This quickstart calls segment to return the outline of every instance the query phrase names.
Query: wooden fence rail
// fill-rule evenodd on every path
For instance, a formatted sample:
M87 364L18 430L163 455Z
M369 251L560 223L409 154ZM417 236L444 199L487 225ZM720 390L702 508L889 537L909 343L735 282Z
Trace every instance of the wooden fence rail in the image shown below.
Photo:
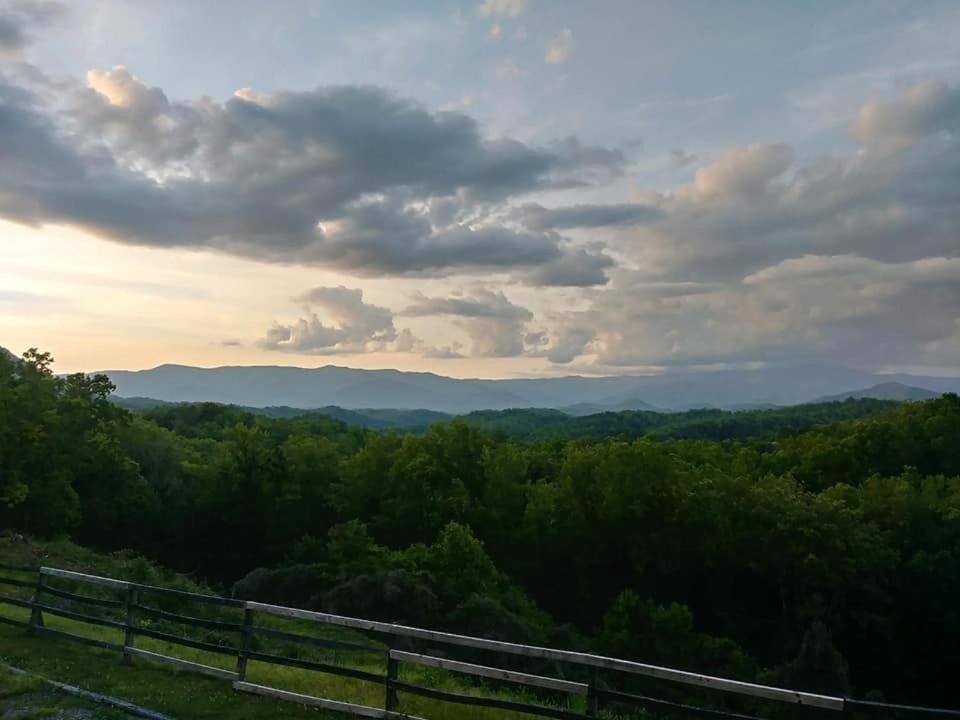
M154 586L49 567L34 568L0 563L0 571L15 574L37 573L35 579L0 576L0 585L34 593L31 600L0 593L0 603L31 610L29 622L0 616L1 623L122 653L127 662L132 656L229 681L236 690L368 717L404 718L398 694L402 693L450 703L480 706L566 720L598 717L600 700L612 707L628 706L678 716L719 716L732 720L757 720L754 716L624 692L597 683L597 672L639 676L760 700L833 712L886 709L899 714L960 720L960 711L873 703L734 680L604 656L499 641ZM247 682L248 661L294 667L376 684L385 690L382 709L292 692ZM460 693L402 681L399 676L402 663L525 687L545 701L535 702ZM384 674L328 662L262 651L256 637L292 645L307 645L337 652L377 655L386 660ZM445 652L458 648L546 661L589 678L586 682L446 658ZM258 618L272 617L347 629L385 641L387 647L302 634L256 624ZM236 670L228 670L134 646L137 636L236 658ZM46 627L44 613L123 632L122 644ZM151 607L149 597L172 598L215 607L221 612L239 611L235 621L202 617ZM182 636L142 625L142 619L236 636L236 644L219 643ZM52 586L50 580L96 586L124 597L101 597ZM123 612L123 618L84 613L74 605ZM398 649L413 643L434 648L430 653ZM71 602L70 610L47 601L45 596Z

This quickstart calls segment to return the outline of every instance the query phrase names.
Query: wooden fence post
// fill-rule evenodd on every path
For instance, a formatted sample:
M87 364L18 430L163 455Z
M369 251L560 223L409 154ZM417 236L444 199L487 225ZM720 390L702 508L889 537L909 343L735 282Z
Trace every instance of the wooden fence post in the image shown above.
M252 637L252 629L254 621L254 610L245 608L240 649L238 652L236 669L237 681L244 682L245 680L247 665L247 654L250 648Z
M387 652L387 670L385 682L385 710L388 712L394 712L399 704L398 699L397 692L392 683L398 679L398 661L391 657L391 652L393 643L391 642Z
M132 648L135 640L136 620L136 606L139 601L139 588L135 585L131 585L127 587L126 610L125 635L124 637L123 652L124 661L127 665L132 663L131 655L127 652L128 648Z
M587 691L587 704L586 713L588 717L596 717L597 713L597 701L598 699L596 694L597 684L597 672L595 667L591 667L590 672L590 678Z
M37 628L44 628L44 622L42 612L37 606L40 602L41 596L44 590L45 582L45 577L43 573L39 572L32 603L29 632L33 634Z

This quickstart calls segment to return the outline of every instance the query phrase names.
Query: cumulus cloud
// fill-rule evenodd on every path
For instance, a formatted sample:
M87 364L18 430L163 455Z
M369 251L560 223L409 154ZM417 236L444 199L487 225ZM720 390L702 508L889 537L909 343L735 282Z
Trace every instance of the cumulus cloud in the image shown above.
M876 369L896 366L947 367L956 364L960 335L960 149L960 88L929 81L906 89L890 100L865 105L851 131L861 145L855 153L797 163L791 149L782 145L755 145L734 149L697 170L692 182L666 193L644 192L642 201L658 212L632 227L620 229L611 245L634 266L612 269L608 288L591 296L586 309L566 313L553 332L551 360L560 363L588 357L598 367L614 368L741 363L755 361L776 363L821 362Z
M570 313L551 349L550 360L566 363L585 353L589 342L599 365L624 367L687 365L753 361L784 362L817 362L829 357L832 363L868 367L915 363L936 365L948 360L944 344L957 332L956 318L960 317L960 257L942 257L891 263L851 255L831 256L808 255L783 261L749 274L740 283L646 283L636 271L618 271L609 290L596 296L586 311Z
M544 59L547 64L563 64L567 62L572 52L574 43L573 33L570 28L563 28L547 45Z
M319 240L305 251L304 260L318 262L364 275L389 274L426 274L446 268L509 268L536 265L561 258L560 238L553 233L518 230L491 223L468 223L454 222L439 228L431 223L435 220L426 211L409 208L391 198L349 204L339 219L321 224L316 230Z
M592 251L581 248L577 248L568 251L556 259L522 275L521 279L527 285L547 287L586 287L607 284L607 270L615 264L612 258L601 251Z
M0 216L27 224L59 223L76 225L115 241L160 246L204 247L269 261L324 265L362 275L419 274L539 265L560 256L560 236L445 218L433 208L455 200L465 216L525 193L606 181L623 173L624 159L620 151L586 145L571 137L541 148L507 138L485 139L473 118L454 112L432 113L418 105L374 87L331 87L261 96L244 90L222 104L208 98L184 102L170 99L160 88L149 87L124 67L88 73L88 88L62 92L51 105L46 96L10 78L0 81L0 121L6 142L0 152L5 167L17 169L0 177Z
M471 355L481 357L510 357L520 355L525 351L526 323L533 319L533 314L526 308L514 304L501 292L495 292L484 289L478 289L469 295L441 297L430 297L419 294L413 297L411 305L404 310L404 315L417 316L428 316L437 315L454 316L471 340Z
M386 349L387 343L397 340L398 336L393 320L393 314L389 309L363 302L363 290L338 287L317 287L295 299L305 304L307 316L288 324L276 324L268 329L264 337L257 342L258 346L264 349L298 353L331 354L343 352L362 352L374 349ZM401 341L407 346L411 342L409 336L404 336ZM314 307L324 314L322 319Z
M545 356L552 362L558 364L568 364L584 353L588 344L595 338L597 332L594 328L574 324L564 328L548 347Z
M873 104L862 112L853 136L865 144L853 154L815 158L798 164L791 148L777 144L758 144L731 150L696 171L693 181L666 193L646 192L643 202L657 211L632 231L619 234L611 247L667 279L713 279L731 282L761 268L801 255L853 254L885 262L898 262L958 253L957 230L960 225L960 169L960 89L934 83L909 88L891 102Z
M777 182L790 167L792 152L788 146L780 144L765 145L759 144L731 150L716 161L697 170L692 185L681 188L677 196L691 203L715 204L722 205L746 198L757 199L775 191Z

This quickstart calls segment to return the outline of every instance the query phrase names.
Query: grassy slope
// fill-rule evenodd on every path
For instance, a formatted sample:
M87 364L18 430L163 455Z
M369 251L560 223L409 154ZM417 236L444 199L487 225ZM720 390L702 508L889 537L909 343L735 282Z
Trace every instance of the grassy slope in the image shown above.
M114 709L85 700L54 691L40 679L14 673L4 668L0 668L0 717L12 720L46 720L54 718L58 720L68 720L94 717L100 720L128 720L130 716Z
M239 720L258 720L270 718L342 718L341 714L322 711L232 691L230 682L178 670L137 658L130 667L115 653L56 638L28 636L23 629L0 624L0 660L34 673L100 693L115 696L170 715L181 720L202 720L227 717ZM49 565L160 584L154 576L159 572L144 561L124 555L99 556L69 543L20 543L0 536L0 562L33 563L40 560ZM250 661L246 678L251 682L332 699L382 708L385 694L382 685ZM450 705L401 693L401 711L435 720L503 720L525 716L496 710ZM521 699L515 691L506 696L489 687L472 687L447 672L406 665L401 668L400 679L445 690ZM136 647L232 670L235 659L138 636ZM44 616L47 627L116 643L122 642L121 632L49 615ZM350 657L350 666L383 674L386 661L376 656L360 660ZM0 615L26 621L29 611L0 603ZM169 575L162 584L187 589L201 589L184 577ZM287 624L283 628L304 633L304 625L297 628ZM343 657L327 656L326 661L344 661ZM0 591L13 596L12 588L2 587ZM81 592L92 594L88 585Z

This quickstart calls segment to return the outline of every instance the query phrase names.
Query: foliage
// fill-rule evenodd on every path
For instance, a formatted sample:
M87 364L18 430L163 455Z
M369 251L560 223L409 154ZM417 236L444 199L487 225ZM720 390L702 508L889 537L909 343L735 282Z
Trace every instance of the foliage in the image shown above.
M772 411L625 414L596 426L597 437L536 439L539 433L488 431L471 420L439 423L418 435L366 430L317 415L271 418L212 404L160 406L137 416L110 404L106 378L52 375L49 355L31 351L19 364L0 358L0 523L39 536L69 535L100 550L128 549L246 597L523 641L593 649L691 669L837 692L882 692L889 700L960 705L950 671L960 636L960 397L899 405L860 400ZM657 415L657 427L642 426L647 415Z
M476 411L461 417L463 421L488 431L503 433L511 437L535 440L589 438L599 439L620 436L631 439L653 433L656 437L721 440L780 435L802 432L817 426L837 421L854 419L893 408L897 402L867 398L851 399L842 401L822 402L782 408L730 411L704 408L671 413L652 411L610 411L581 416L571 416L556 410L532 409L490 410Z

